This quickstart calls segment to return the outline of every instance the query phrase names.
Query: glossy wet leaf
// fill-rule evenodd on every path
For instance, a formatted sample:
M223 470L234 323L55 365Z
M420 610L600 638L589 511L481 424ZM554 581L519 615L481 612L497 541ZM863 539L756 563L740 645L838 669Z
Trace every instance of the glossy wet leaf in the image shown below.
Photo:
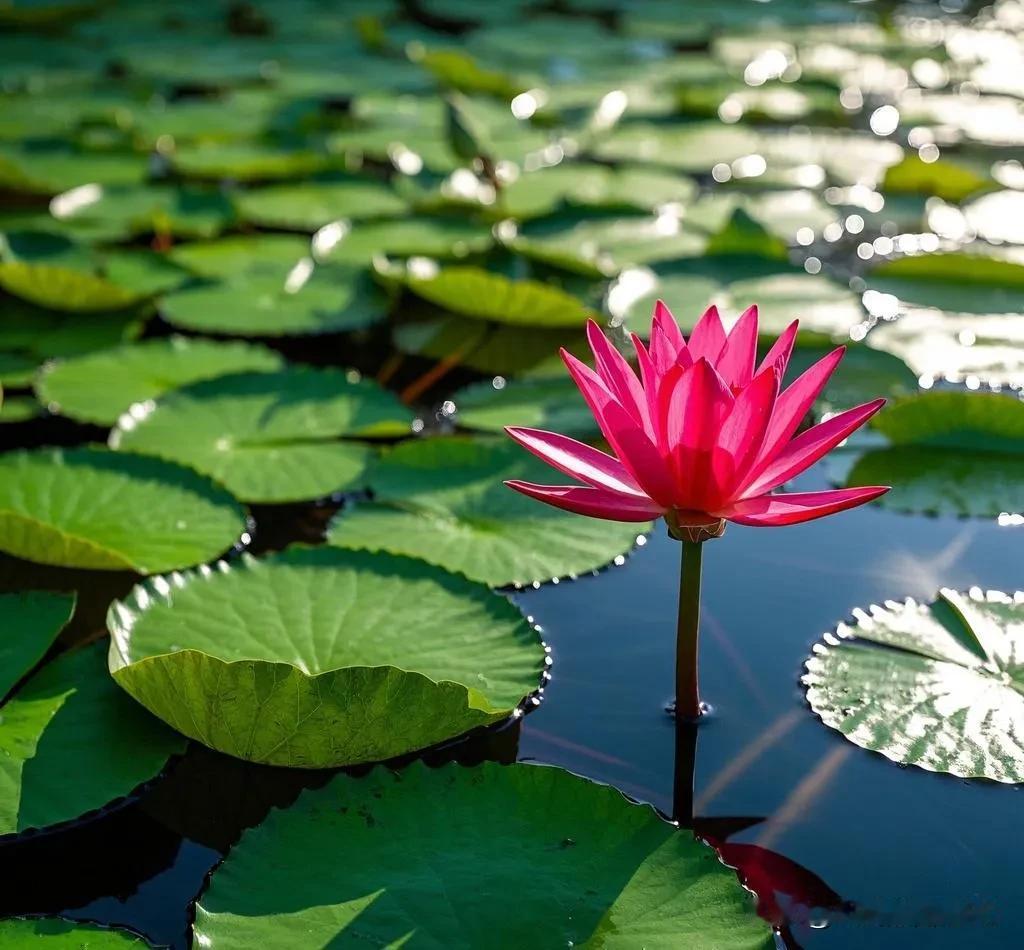
M132 793L139 786L157 775L171 755L184 751L184 740L126 697L105 672L105 644L96 644L64 653L42 667L0 709L0 835L66 822Z
M906 512L995 518L1003 513L1024 512L1024 405L1015 396L954 391L933 391L895 401L875 419L874 427L886 435L891 446L870 451L858 458L847 478L847 485L890 484L893 489L878 501L879 505Z
M506 425L540 428L580 437L598 437L599 432L593 416L572 380L568 376L507 381L502 377L470 384L451 395L456 408L455 421L460 427L482 431L501 433Z
M185 288L163 297L159 303L160 314L171 324L184 329L244 336L272 337L340 332L363 328L383 320L388 310L388 300L363 271L336 264L315 267L310 258L308 264L296 264L306 279L290 282L288 276L274 273L243 274L231 280Z
M543 327L582 327L591 313L581 300L554 286L529 279L517 280L475 267L453 266L441 268L429 275L419 276L413 271L388 269L388 277L397 279L416 296L458 315L518 326Z
M151 946L143 939L127 931L54 917L56 918L16 918L0 921L0 949L11 950L29 945L47 950L122 950L127 947L136 950Z
M967 778L985 778L1008 783L1024 782L1024 746L1019 738L1024 720L1024 686L1019 659L1024 628L1024 593L1008 594L974 588L966 594L944 588L934 602L924 605L909 599L855 611L853 625L843 624L816 647L803 677L809 703L822 720L856 744L882 754L896 762Z
M104 570L131 570L149 574L192 565L217 557L234 544L245 529L244 513L227 492L186 468L160 460L87 446L73 449L44 449L10 452L0 456L0 550L39 563Z
M385 759L426 747L506 718L539 685L545 657L538 635L511 603L482 586L413 559L319 547L293 549L259 560L248 557L223 570L194 572L147 584L110 609L110 669L119 684L146 707L185 734L221 752L252 761L309 768L329 767Z
M394 437L409 433L413 415L390 393L368 380L350 380L344 372L332 369L292 368L278 372L233 374L196 383L165 394L147 412L123 417L111 435L111 445L125 451L154 455L187 465L225 485L237 497L245 501L274 503L307 500L366 485L366 469L374 452L365 442L339 441L339 437Z
M646 527L580 518L547 506L539 506L503 485L504 480L514 478L544 483L551 475L544 465L508 441L476 441L466 438L433 438L405 442L387 453L367 474L374 499L338 513L328 530L328 543L341 547L391 552L420 558L494 586L529 583L595 570L628 553Z
M64 311L91 312L123 309L136 303L146 294L140 294L87 271L43 263L32 263L24 261L0 261L0 288L36 306Z
M630 803L617 791L554 768L521 764L504 766L489 762L473 769L452 765L436 770L417 762L397 774L379 768L360 780L340 775L322 789L304 793L290 810L273 812L262 826L246 834L214 876L197 909L196 940L215 950L287 943L298 929L319 946L366 939L380 946L543 948L643 947L659 950L683 946L759 950L774 946L768 926L754 915L752 899L707 846L662 820L651 808ZM340 847L359 853L360 861L337 861ZM510 914L506 896L515 893L515 912Z
M609 291L608 307L613 316L624 316L627 328L643 336L649 332L651 312L657 299L671 301L671 310L685 331L691 330L709 303L715 303L726 320L735 320L747 306L758 304L762 333L776 336L798 315L802 329L829 335L840 339L848 336L851 329L860 325L866 317L858 295L823 274L811 275L784 262L755 257L733 255L682 260L647 270L626 271Z
M401 214L407 209L407 203L385 184L371 179L352 181L310 181L299 184L284 184L245 191L236 196L235 203L242 219L258 226L313 231L336 220L380 217Z
M237 342L222 342L174 336L168 338L148 340L65 360L51 362L44 366L36 382L36 393L51 411L79 420L106 426L114 425L122 414L135 404L157 398L169 390L197 381L243 371L271 371L281 368L283 360L277 353L264 347Z
M18 593L0 593L0 622L4 631L0 635L0 701L4 698L15 684L39 662L69 620L74 610L76 595L72 593L54 593L43 591L26 591Z
M972 194L992 186L992 179L979 173L971 168L943 160L927 163L916 155L907 155L902 161L888 169L883 180L882 187L885 192L933 195L952 202L958 202Z

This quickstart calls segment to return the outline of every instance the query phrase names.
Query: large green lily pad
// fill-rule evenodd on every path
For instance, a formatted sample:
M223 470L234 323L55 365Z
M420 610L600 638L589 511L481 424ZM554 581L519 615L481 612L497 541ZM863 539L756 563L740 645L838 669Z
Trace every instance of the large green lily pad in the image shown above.
M281 368L284 361L277 353L264 347L238 342L220 342L175 336L163 339L154 339L46 364L34 384L37 394L50 410L78 420L109 426L134 404L157 398L168 390L201 380L244 371L271 371Z
M374 450L363 442L339 441L339 437L394 437L409 433L413 416L394 396L369 380L361 380L334 369L292 368L273 373L238 373L196 383L171 392L134 415L123 416L111 434L110 445L117 449L153 455L188 465L224 484L237 498L253 502L289 502L325 496L341 490L366 485L366 469Z
M504 486L504 479L520 479L546 484L551 482L551 469L508 440L474 440L462 437L411 440L389 451L367 475L375 500L341 512L330 525L328 540L331 545L415 556L494 586L524 585L597 569L628 553L646 526L588 519L539 504Z
M330 946L356 941L391 947L468 948L609 948L761 950L775 946L768 925L755 916L752 898L709 848L660 818L650 807L631 804L616 790L547 766L486 764L474 769L453 765L435 770L417 762L397 774L378 769L358 780L341 774L323 789L305 792L291 809L273 812L261 826L246 833L217 872L199 903L194 930L197 943L215 950L291 946L298 933L309 945ZM341 852L359 856L358 860L338 860ZM508 896L514 894L515 911L509 914Z
M173 325L190 330L246 336L272 337L349 331L366 327L383 319L387 313L388 302L369 277L359 270L338 264L314 266L311 258L296 264L295 276L269 273L256 273L213 284L188 287L163 297L159 305L161 315Z
M0 593L0 621L3 627L0 642L0 700L5 697L18 680L35 666L52 644L61 630L71 618L75 604L75 595L42 591L29 591L17 593Z
M313 231L336 220L379 217L402 214L407 208L407 203L386 184L369 179L354 179L338 181L311 181L300 184L282 184L240 193L234 201L243 220L262 227L273 227L304 231Z
M0 833L9 834L71 820L127 795L160 772L170 755L184 751L184 740L128 699L104 672L103 643L67 652L49 663L27 681L0 709Z
M17 260L0 262L0 288L36 306L59 310L91 312L122 309L134 305L146 296L87 271L63 266Z
M161 460L93 447L41 449L0 454L0 550L34 562L72 567L152 573L193 565L217 557L236 542L246 527L245 513L228 493L189 469Z
M113 604L108 620L112 636L109 663L114 678L131 695L178 730L212 748L243 759L277 765L317 768L380 760L423 748L508 717L525 697L539 686L545 655L536 633L512 604L479 585L419 561L387 555L319 548L294 548L262 560L247 557L234 566L159 579L136 588L126 601Z
M931 391L897 400L875 419L873 426L889 438L889 447L872 450L858 458L847 478L847 485L890 484L893 489L878 501L880 505L904 512L989 517L1024 512L1024 403L1012 395L958 391Z
M546 429L579 437L598 437L599 431L593 416L574 383L567 375L549 378L526 379L507 381L502 377L470 384L454 393L451 398L457 409L456 421L460 427L488 432L501 432L505 426L512 425Z
M144 939L127 931L109 928L100 925L83 923L57 918L15 918L0 921L0 947L4 950L15 950L30 945L43 947L47 950L124 950L129 947L138 950L150 946Z
M1011 595L974 588L965 594L944 588L934 602L924 605L909 599L855 611L853 625L843 624L816 646L803 678L809 703L822 720L856 744L882 754L896 762L968 778L986 778L1009 783L1024 782L1024 746L1020 738L1024 722L1024 677L1019 659L1024 645L1024 592Z

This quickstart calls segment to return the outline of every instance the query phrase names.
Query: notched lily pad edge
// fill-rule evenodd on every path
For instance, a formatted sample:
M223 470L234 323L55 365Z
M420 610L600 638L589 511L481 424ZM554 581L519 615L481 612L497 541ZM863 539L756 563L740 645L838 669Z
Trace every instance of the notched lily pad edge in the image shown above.
M811 703L810 694L814 686L808 681L813 674L810 665L816 658L845 643L856 644L866 649L903 652L900 648L872 642L858 636L853 626L847 621L840 621L834 630L827 631L811 646L811 656L804 661L799 681L804 693L804 701L811 712L821 723L844 740L862 751L885 759L903 770L915 768L956 781L990 782L999 785L1019 786L1024 784L981 774L960 774L937 769L925 763L914 762L912 766L882 749L870 749L851 741L838 726L830 723ZM967 597L977 602L990 603L1012 603L1024 605L1024 590L1015 590L1012 595L996 589L983 589L973 585L966 592ZM897 610L927 606L909 595L902 600L886 599L881 606L890 610ZM935 598L948 604L959 616L959 610L947 600L947 594L960 592L944 586L937 591ZM864 608L856 608L851 617L856 621L858 612L867 615L880 607L876 603Z

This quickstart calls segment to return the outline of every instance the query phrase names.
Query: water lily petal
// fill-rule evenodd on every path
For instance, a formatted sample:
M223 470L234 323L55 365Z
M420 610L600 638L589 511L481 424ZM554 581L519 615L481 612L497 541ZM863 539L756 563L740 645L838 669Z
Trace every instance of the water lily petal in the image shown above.
M781 526L795 524L812 520L867 503L888 491L889 487L871 486L827 491L765 495L741 501L717 513L721 517L738 524L753 526Z
M595 448L563 435L525 427L508 426L504 429L517 443L561 472L595 487L600 487L626 494L644 495L635 480L618 459Z
M683 335L672 313L662 301L658 300L655 304L652 321L650 341L650 353L655 366L660 374L664 373L672 366L681 360L687 365L692 364Z
M592 517L615 521L636 522L648 521L663 514L665 509L648 499L622 495L599 488L571 486L545 486L510 479L505 485L523 494L557 508Z
M797 337L799 321L795 319L776 340L757 369L757 373L770 366L781 362L781 373L784 379L789 360Z
M728 385L735 391L749 385L753 379L758 333L758 311L756 305L748 308L740 317L728 335L715 365L716 369Z
M758 456L773 415L773 408L779 392L781 374L778 366L771 366L758 374L751 383L737 395L733 406L721 428L712 458L714 480L727 497L745 480L752 464Z
M879 399L843 412L805 431L792 440L761 473L754 482L743 489L742 497L748 498L764 494L808 468L867 421L885 404L885 399Z
M597 370L609 390L616 398L621 406L631 413L649 434L653 434L647 400L644 388L627 361L610 342L593 319L587 322L587 334L591 349L594 355Z
M705 357L712 365L716 364L726 342L726 334L717 307L712 304L704 313L695 326L687 343L687 347L694 362Z

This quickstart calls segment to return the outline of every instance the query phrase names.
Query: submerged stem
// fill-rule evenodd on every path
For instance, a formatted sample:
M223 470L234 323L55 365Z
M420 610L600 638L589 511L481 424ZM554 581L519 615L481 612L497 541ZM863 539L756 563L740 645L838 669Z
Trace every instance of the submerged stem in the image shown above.
M681 540L681 557L676 650L676 719L697 720L701 714L698 679L698 649L702 548L703 542Z

